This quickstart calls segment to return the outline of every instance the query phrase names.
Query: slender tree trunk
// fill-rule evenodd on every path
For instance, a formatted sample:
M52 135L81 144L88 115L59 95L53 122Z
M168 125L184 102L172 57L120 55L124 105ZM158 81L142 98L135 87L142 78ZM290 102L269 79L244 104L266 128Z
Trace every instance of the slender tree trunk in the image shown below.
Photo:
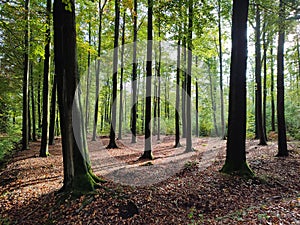
M38 81L37 92L37 102L38 110L37 108L38 112L38 130L40 130L41 126L41 122L42 124L41 119L41 73L39 73Z
M121 56L121 63L120 80L120 94L119 111L119 122L118 139L121 140L122 138L122 127L123 109L123 82L124 64L124 57L125 39L125 17L126 15L124 11L123 17L123 21L122 38Z
M31 77L30 75L31 81L31 99L32 111L31 115L32 113L32 141L37 141L36 134L36 114L35 105L34 90L34 86L33 82L34 84L33 73L33 65L31 62Z
M80 103L80 97L74 100L75 92L77 96L79 92L76 93L76 89L79 81L79 77L77 65L76 46L76 33L75 10L75 4L74 0L70 0L70 4L71 10L66 10L66 5L60 0L54 0L54 41L55 63L55 71L58 77L58 97L60 116L63 155L64 175L64 185L62 190L74 193L85 193L89 191L93 191L96 184L100 179L95 176L92 172L87 149L85 128L82 111ZM75 129L73 129L73 125L76 125ZM76 123L72 123L72 121L76 121Z
M23 84L23 104L22 133L22 150L26 150L29 149L29 126L28 122L29 118L28 113L28 102L29 82L29 33L30 27L29 23L30 13L30 0L26 0L25 3L25 18L26 24L24 40L24 46L25 50L24 55L24 63Z
M153 33L152 35L153 29L153 0L148 0L148 20L147 33L148 37L147 48L147 53L146 74L146 95L145 116L145 137L144 152L142 156L139 158L144 159L153 159L152 150L152 141L151 120L151 93L152 67L152 49Z
M116 138L115 130L116 128L116 116L117 96L117 84L118 64L118 46L119 32L120 12L120 0L115 0L115 24L114 39L114 43L113 64L113 75L112 79L113 83L112 96L111 107L111 111L110 116L111 114L110 134L110 139L109 143L107 147L109 149L114 148L118 148L118 147L115 140Z
M192 133L191 112L191 86L192 66L192 42L193 22L193 0L188 0L188 36L187 40L188 48L188 55L187 76L187 88L186 109L186 151L192 151Z
M160 132L161 122L160 124L161 111L160 107L161 107L160 99L161 93L161 57L162 53L161 38L161 25L160 16L158 19L158 29L159 45L158 62L157 75L158 79L157 102L157 140L160 140Z
M131 143L136 143L136 135L137 111L137 61L136 57L137 58L136 54L137 54L137 28L137 0L134 0L134 5L133 24L133 54L132 73L132 99L131 118L131 130L132 134Z
M277 156L288 156L287 144L286 133L285 114L284 95L284 50L285 34L285 30L284 19L285 8L283 4L283 0L280 0L279 25L278 42L277 65L277 112L278 134L278 152Z
M100 60L101 52L102 34L102 23L103 11L105 6L107 2L107 0L104 0L104 2L102 6L101 4L101 0L99 0L98 6L99 8L99 18L98 37L98 49L97 54L98 58L97 60L96 79L96 83L95 100L94 117L93 130L92 141L96 141L98 118L99 98L98 100L99 94L99 89L100 82L99 78L100 74Z
M300 74L300 50L299 35L297 38L297 53L298 69L298 74L296 78L296 80L297 90L299 90Z
M275 131L275 108L274 91L274 65L273 52L273 48L272 45L270 50L271 60L271 130L274 131Z
M212 106L213 114L213 120L215 132L216 137L217 136L219 136L218 125L217 127L216 111L216 105L215 98L214 94L215 90L212 77L211 71L211 67L210 63L212 62L208 62L209 72L208 72L210 84L210 94Z
M199 100L198 98L199 94L198 85L198 81L196 81L195 84L196 94L195 92L195 97L196 113L195 117L196 119L196 126L195 133L196 137L199 137Z
M249 0L233 0L232 32L232 45L230 77L229 104L228 132L228 136L226 152L226 160L221 172L228 173L232 173L234 172L241 175L253 175L253 173L246 163L246 152L245 148L246 134L246 78L247 56L247 24Z
M186 72L187 74L186 67L187 62L186 51L187 53L186 46L186 36L184 35L182 43L183 53L183 58L182 62L183 66L182 77L182 88L181 86L182 92L181 98L182 100L182 138L186 138L186 100L187 96L186 89ZM186 22L184 22L184 32L186 35L187 31L186 26Z
M267 48L266 33L265 29L266 27L266 23L264 20L263 31L263 60L264 64L263 67L264 74L263 83L263 113L262 117L263 121L262 123L263 129L265 135L265 139L267 142L267 135L266 124L266 120L267 96Z
M256 123L259 141L259 145L267 145L267 143L265 137L265 132L263 128L262 105L262 101L261 78L261 45L260 41L261 41L260 35L261 37L260 26L261 21L260 16L260 12L259 5L256 5L256 29L255 27L256 38L255 55L256 53L255 62L255 67L256 87L256 116L257 120Z
M180 19L177 25L178 27L178 33L177 52L177 60L176 79L176 100L175 119L175 132L176 130L175 137L175 148L183 146L180 143L180 125L179 127L180 119L179 115L180 105L180 75L181 69L180 71L181 65L181 45L180 47L181 41L181 31L182 27ZM179 0L178 9L179 7L179 18L181 18L181 8L182 0Z
M48 115L49 107L49 88L50 66L50 51L51 35L50 31L51 23L50 14L51 16L51 4L52 4L51 0L47 0L47 21L48 27L46 31L46 41L45 50L44 69L43 90L43 108L42 129L42 135L40 151L40 157L47 157L49 154L48 149L49 131L48 127L49 119L49 113Z
M222 34L221 15L221 0L218 0L218 28L219 46L219 61L220 79L220 92L221 110L221 137L224 141L226 139L225 128L224 109L224 100L223 81L223 59L222 40Z
M90 75L91 67L91 54L89 50L88 52L88 62L87 75L86 92L85 110L86 115L85 118L85 127L88 132L89 122L89 97L90 89L91 79ZM89 46L91 46L91 23L89 20L88 27L88 32Z
M52 92L51 97L51 101L50 116L49 133L49 145L54 145L55 143L55 129L56 111L56 102L57 84L57 75L54 75L53 78Z

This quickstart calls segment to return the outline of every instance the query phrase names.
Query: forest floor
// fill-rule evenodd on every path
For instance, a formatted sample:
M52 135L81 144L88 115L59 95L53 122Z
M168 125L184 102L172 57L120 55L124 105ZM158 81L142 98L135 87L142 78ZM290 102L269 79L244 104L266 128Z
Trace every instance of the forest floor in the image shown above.
M160 141L153 140L154 155L155 159L151 161L142 161L138 159L142 152L143 137L138 137L138 143L130 144L130 137L126 136L122 140L118 140L119 149L104 149L109 140L105 136L94 142L89 142L90 154L94 172L98 175L107 180L96 192L76 198L64 195L57 191L63 186L63 174L61 146L58 138L54 146L49 146L49 151L51 155L47 158L38 158L40 142L30 143L30 150L24 151L18 151L0 171L0 224L154 224L300 224L300 142L288 142L290 156L286 158L279 158L275 157L277 150L276 142L269 142L267 146L258 146L257 141L247 140L247 161L256 176L250 179L226 175L219 172L225 160L225 141L221 141L215 138L201 138L192 140L195 151L186 153L184 147L175 149L173 137L163 136Z

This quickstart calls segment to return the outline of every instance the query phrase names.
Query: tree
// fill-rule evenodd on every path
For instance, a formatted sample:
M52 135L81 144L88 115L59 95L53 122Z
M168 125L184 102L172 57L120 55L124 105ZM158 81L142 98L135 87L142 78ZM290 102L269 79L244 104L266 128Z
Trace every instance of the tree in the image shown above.
M262 100L261 69L261 40L260 35L261 37L260 22L261 24L260 15L260 7L257 3L256 8L256 22L255 35L256 39L255 44L255 68L256 88L255 96L256 102L255 100L256 106L256 126L257 133L259 140L259 145L267 145L265 132L263 124L262 107Z
M107 2L107 0L104 0L104 2L102 6L101 4L102 0L99 0L99 5L98 3L99 11L99 18L98 37L98 47L97 54L98 58L97 61L96 80L95 102L95 105L94 110L95 108L94 114L93 133L92 137L92 141L96 141L97 127L98 118L98 114L99 98L98 100L99 94L99 87L100 63L101 48L102 36L102 20L103 16L104 8Z
M48 104L49 102L49 87L50 65L50 51L51 35L50 31L51 23L51 4L52 4L51 0L47 0L47 20L46 41L45 50L44 69L43 90L43 108L42 129L42 137L40 151L40 157L46 157L49 155L48 148L49 129L48 131L49 113L48 115L49 108Z
M125 29L126 21L125 23L126 18L126 14L124 11L123 16L123 21L122 34L122 38L121 57L121 63L120 80L120 94L119 111L119 122L118 139L121 140L122 138L122 127L123 109L123 83L124 65L124 57L125 39Z
M187 76L187 84L186 89L187 93L186 104L186 151L192 151L192 133L191 112L191 86L192 66L192 43L193 23L193 0L188 0L188 35L187 39L188 51L188 55Z
M64 184L61 190L74 192L78 194L94 190L100 179L93 174L91 169L86 141L86 132L82 117L80 117L81 106L80 105L80 98L76 98L74 102L74 97L79 80L79 76L77 68L76 41L75 3L74 0L69 0L66 5L62 0L55 0L53 13L54 17L54 49L55 71L58 79L57 82L61 132L62 140L64 175ZM77 126L73 129L73 125L72 121L78 122ZM75 135L77 135L77 140L75 140Z
M235 172L242 175L253 175L253 173L246 163L245 141L246 137L246 79L247 45L247 24L249 0L233 0L232 30L232 47L231 54L230 77L229 106L228 131L228 136L226 152L226 160L221 172L228 173Z
M26 23L24 41L24 61L23 82L23 107L22 138L22 149L24 150L29 149L29 126L28 119L29 121L28 111L29 107L28 106L28 99L29 79L29 42L30 24L29 20L30 16L30 0L26 0L25 3L25 21Z
M220 91L221 109L221 135L223 140L227 139L226 138L225 129L224 108L224 101L223 82L223 59L222 40L222 34L221 15L221 0L218 0L218 29L219 47L219 56L220 82Z
M51 100L50 116L49 131L49 145L53 145L54 144L55 128L56 110L56 104L57 86L57 78L55 74L53 77L52 91Z
M152 150L152 142L151 121L151 93L152 67L152 49L153 33L152 35L153 29L153 0L148 0L148 16L147 37L148 35L147 42L147 53L146 74L146 95L145 116L145 124L144 122L145 130L145 139L144 152L142 156L139 158L144 159L153 159Z
M114 43L113 64L113 83L111 107L112 111L111 112L111 117L110 134L109 143L107 147L108 149L113 148L118 148L118 147L115 140L116 133L115 135L116 123L116 116L117 96L117 84L118 64L118 46L119 32L120 12L120 2L119 0L115 0L115 18Z
M285 114L284 99L284 53L285 31L284 19L285 9L283 1L283 0L280 0L279 11L279 30L278 34L277 65L277 112L278 134L278 151L277 156L288 156L287 144L286 133Z

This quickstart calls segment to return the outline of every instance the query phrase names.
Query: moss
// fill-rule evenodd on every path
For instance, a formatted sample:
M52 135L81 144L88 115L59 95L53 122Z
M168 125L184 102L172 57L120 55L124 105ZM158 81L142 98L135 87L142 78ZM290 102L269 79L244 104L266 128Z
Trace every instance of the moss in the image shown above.
M221 172L226 174L235 175L246 177L254 177L254 173L250 168L246 162L244 162L240 164L238 164L226 161L224 165L220 171Z
M75 176L70 188L70 192L71 192L75 195L81 195L89 193L95 191L95 188L97 185L96 181L93 178L90 174L91 173L87 173L85 174L77 175Z

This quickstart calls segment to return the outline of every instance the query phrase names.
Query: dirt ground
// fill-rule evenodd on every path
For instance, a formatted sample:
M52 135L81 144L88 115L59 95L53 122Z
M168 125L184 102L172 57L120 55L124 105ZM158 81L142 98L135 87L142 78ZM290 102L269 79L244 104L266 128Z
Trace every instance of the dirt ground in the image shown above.
M56 144L49 147L50 156L46 158L38 157L40 142L30 143L30 150L17 152L0 172L0 224L300 224L300 185L299 181L300 165L300 142L289 142L290 157L285 158L276 158L277 146L275 142L269 142L267 146L258 146L255 140L247 140L247 162L256 175L254 179L249 179L222 174L218 171L224 163L226 142L215 138L197 138L193 139L194 152L185 152L185 147L173 149L174 141L174 136L164 136L158 141L153 136L153 150L154 160L137 160L143 151L143 137L138 137L138 142L134 144L130 143L130 136L125 135L122 140L117 140L118 149L105 149L108 142L108 137L99 137L96 142L89 141L90 157L94 172L107 181L96 192L76 199L58 192L63 183L63 172L60 140L56 139ZM186 143L182 138L181 143Z

